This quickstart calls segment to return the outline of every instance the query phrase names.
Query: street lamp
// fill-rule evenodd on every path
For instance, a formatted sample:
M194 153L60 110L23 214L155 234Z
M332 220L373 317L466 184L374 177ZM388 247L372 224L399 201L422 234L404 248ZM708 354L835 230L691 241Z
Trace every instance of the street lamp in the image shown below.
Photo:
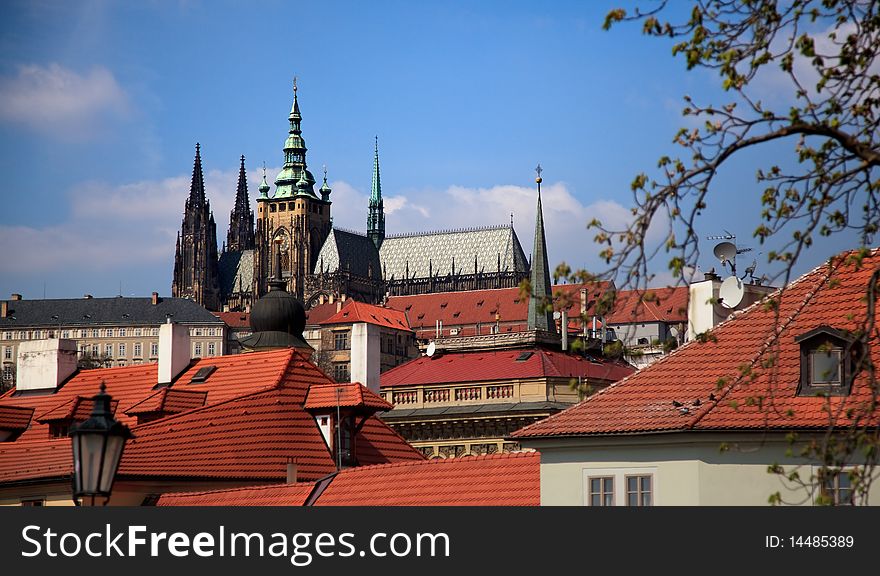
M73 428L70 433L72 445L74 467L73 480L73 499L75 504L79 505L79 498L91 498L91 505L95 504L96 497L104 497L103 505L107 504L126 441L133 436L128 427L114 419L111 412L111 396L105 392L107 386L102 381L99 393L93 397L93 410L90 418Z

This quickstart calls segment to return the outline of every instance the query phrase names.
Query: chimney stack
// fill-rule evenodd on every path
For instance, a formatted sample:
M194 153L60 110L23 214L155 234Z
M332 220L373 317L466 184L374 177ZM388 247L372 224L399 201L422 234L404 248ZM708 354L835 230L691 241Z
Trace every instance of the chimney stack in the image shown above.
M4 300L0 302L0 318L6 318L8 315L8 302Z
M289 484L293 484L297 482L297 466L296 459L289 456L287 460L286 477L286 482Z
M562 310L561 315L561 326L562 348L563 352L568 350L568 314L567 310Z
M188 328L179 324L169 322L161 325L159 333L158 384L162 386L168 385L188 367L190 360L190 340Z
M158 304L159 298L158 292L152 292L151 299L151 304L154 306Z
M359 382L375 393L379 394L381 354L380 328L375 325L363 322L352 323L351 340L350 382Z
M21 294L16 293L12 293L14 294L11 294L11 300L16 301L20 301L22 298Z
M76 342L68 339L44 339L20 342L18 349L17 362L16 387L18 391L27 390L54 390L74 373L77 368L77 355Z

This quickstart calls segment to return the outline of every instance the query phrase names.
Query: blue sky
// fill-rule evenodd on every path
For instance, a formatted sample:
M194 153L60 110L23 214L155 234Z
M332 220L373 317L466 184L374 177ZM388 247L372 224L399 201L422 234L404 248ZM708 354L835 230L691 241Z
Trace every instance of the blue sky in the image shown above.
M604 13L621 2L247 2L243 1L57 2L4 2L0 10L0 170L4 176L0 222L0 298L15 291L29 298L127 295L170 294L174 242L188 191L195 143L200 141L208 191L222 242L234 196L240 154L246 155L251 197L255 198L263 161L272 180L281 163L293 75L297 76L309 166L317 177L326 163L336 226L365 229L374 137L378 134L388 233L507 223L512 212L525 252L531 252L534 221L534 166L544 166L544 206L551 262L602 270L586 223L595 216L608 223L625 223L632 198L629 185L636 173L652 170L660 156L678 153L670 141L681 125L682 94L718 103L724 100L715 78L708 71L686 71L681 59L672 59L669 43L641 36L638 24L601 31ZM757 154L724 168L698 231L702 237L729 229L747 246L758 220ZM816 245L796 268L801 273L856 242L853 236ZM711 242L705 241L700 266L712 268ZM767 83L767 99L780 98Z

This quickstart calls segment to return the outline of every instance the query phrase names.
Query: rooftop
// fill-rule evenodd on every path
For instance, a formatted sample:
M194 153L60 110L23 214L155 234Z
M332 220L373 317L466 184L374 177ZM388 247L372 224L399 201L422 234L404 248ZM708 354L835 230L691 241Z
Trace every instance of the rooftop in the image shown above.
M320 322L321 325L365 323L401 330L410 330L405 313L390 308L368 304L349 299L342 308L336 314Z
M156 304L152 304L152 298L136 298L119 296L112 298L83 298L77 299L9 300L7 317L0 319L0 329L36 326L61 329L73 326L98 326L158 325L164 323L169 319L176 323L189 324L196 323L222 326L221 320L191 300L182 298L159 298Z

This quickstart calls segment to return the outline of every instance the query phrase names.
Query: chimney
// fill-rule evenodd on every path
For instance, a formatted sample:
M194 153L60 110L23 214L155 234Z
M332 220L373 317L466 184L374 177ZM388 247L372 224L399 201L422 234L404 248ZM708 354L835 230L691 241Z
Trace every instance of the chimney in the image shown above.
M161 325L159 335L158 381L158 385L168 385L188 367L190 360L190 341L188 329L184 326L169 322Z
M159 298L158 292L152 292L151 297L151 304L154 306L158 304Z
M11 300L16 301L20 301L22 298L21 294L14 293L12 294L11 295Z
M350 381L361 383L375 393L379 393L381 353L380 328L372 324L359 322L352 324L351 345Z
M77 355L76 342L68 339L41 339L21 342L18 347L16 385L17 391L28 390L54 390L74 373L77 368Z
M340 300L339 299L336 303L336 312L338 313L341 309L342 305L342 301Z
M562 346L562 350L567 352L568 348L568 314L567 310L562 310L561 315L561 326Z
M8 315L8 302L4 300L0 302L0 318L6 318Z
M297 482L297 466L296 459L288 456L286 467L286 482L289 484L293 484Z

